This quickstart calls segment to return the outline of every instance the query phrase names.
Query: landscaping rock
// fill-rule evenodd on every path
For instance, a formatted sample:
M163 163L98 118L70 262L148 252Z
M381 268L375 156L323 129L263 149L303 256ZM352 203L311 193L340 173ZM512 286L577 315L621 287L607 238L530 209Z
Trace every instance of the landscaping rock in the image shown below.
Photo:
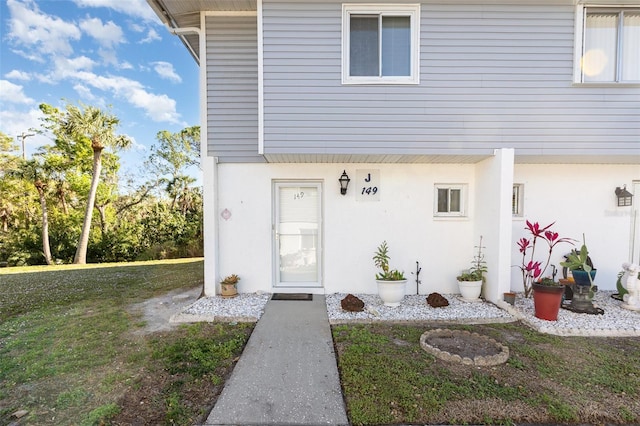
M343 310L351 312L362 312L364 309L364 302L360 299L352 294L348 294L345 298L341 300L341 306Z
M448 301L445 297L440 294L436 292L434 292L429 295L426 300L428 304L432 307L436 308L441 307L445 307L449 305Z

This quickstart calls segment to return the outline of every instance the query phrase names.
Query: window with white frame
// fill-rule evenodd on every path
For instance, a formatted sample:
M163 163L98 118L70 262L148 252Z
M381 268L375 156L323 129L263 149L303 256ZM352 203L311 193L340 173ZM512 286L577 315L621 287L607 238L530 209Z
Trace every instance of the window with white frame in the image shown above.
M445 184L435 184L435 191L434 216L465 216L466 214L465 208L466 200L466 185L456 184L457 185Z
M343 11L342 83L347 84L419 84L419 48L420 6L416 4L396 5L343 4Z
M581 42L576 44L580 49L576 63L576 82L585 83L640 83L640 7L612 7L578 6L577 21L582 24L576 27L583 31L575 37Z
M516 217L522 217L523 215L524 186L523 184L513 184L512 201L512 215Z

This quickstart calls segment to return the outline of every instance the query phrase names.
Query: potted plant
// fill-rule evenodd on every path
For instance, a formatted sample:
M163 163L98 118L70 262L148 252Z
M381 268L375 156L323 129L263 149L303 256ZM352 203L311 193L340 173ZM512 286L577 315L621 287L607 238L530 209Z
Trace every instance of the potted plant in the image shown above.
M583 243L579 251L574 250L566 256L566 260L560 263L564 267L571 271L573 282L571 285L573 292L573 297L569 309L575 312L584 313L601 313L602 311L594 307L592 301L596 288L594 281L597 269L593 268L593 264L590 259L585 237L583 233Z
M485 279L483 274L487 271L486 263L482 251L483 248L482 243L482 236L480 236L480 242L478 246L476 246L477 252L474 256L472 262L472 267L458 276L457 277L458 284L460 291L462 300L469 302L473 302L478 301L482 290L482 285Z
M382 270L375 277L377 283L379 296L386 306L399 306L405 294L406 283L407 281L403 273L395 269L390 269L389 264L390 257L388 253L388 246L386 241L383 241L376 251L373 258L375 266Z
M532 284L533 290L534 306L535 316L540 319L551 321L557 321L558 315L562 302L562 298L565 286L556 281L555 282L555 276L552 278L546 277L537 281Z
M583 244L579 251L574 250L566 256L566 261L560 262L561 266L568 268L571 272L576 285L588 286L593 289L593 283L597 270L593 268L593 265L589 256L585 238L583 233Z
M236 297L238 293L237 290L237 284L240 279L237 274L233 274L226 277L220 282L221 290L221 296L225 298L231 298Z
M555 222L543 227L540 226L538 222L532 223L527 220L525 229L529 231L532 239L522 238L517 242L522 258L522 263L518 266L522 272L524 292L524 296L528 297L533 293L535 316L541 319L556 321L564 291L564 286L555 281L556 268L552 264L553 272L551 277L543 275L549 267L554 247L560 243L567 243L574 244L570 238L560 238L558 233L551 230ZM548 245L546 261L542 262L535 258L537 244L541 239Z
M527 220L525 229L529 231L531 235L530 239L522 237L517 243L519 251L522 255L522 260L521 265L517 265L522 272L524 295L526 297L530 297L532 293L532 284L540 280L549 266L553 250L558 243L568 243L573 244L573 240L569 238L559 238L559 234L549 229L556 223L554 222L544 227L540 227L538 222L532 223ZM535 258L537 244L539 240L543 240L548 246L547 258L544 264Z

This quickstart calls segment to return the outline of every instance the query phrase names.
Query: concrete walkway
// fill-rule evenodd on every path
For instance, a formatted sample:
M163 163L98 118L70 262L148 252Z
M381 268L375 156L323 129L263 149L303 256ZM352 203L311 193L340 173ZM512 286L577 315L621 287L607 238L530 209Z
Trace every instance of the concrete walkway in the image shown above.
M222 393L207 420L208 425L349 425L342 396L324 296L315 294L312 301L269 301L249 340L245 349Z

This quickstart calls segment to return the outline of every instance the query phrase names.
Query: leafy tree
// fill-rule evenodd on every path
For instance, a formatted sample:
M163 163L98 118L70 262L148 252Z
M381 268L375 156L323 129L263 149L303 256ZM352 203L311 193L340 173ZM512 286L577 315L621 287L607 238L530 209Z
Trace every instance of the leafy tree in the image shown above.
M18 147L13 143L13 139L0 131L0 231L4 232L8 232L8 226L16 209L14 193L16 183L11 174L18 168L19 159L16 155L12 155L12 151L17 151Z
M68 152L79 154L90 149L92 153L91 183L88 195L83 224L73 263L78 264L85 264L92 220L92 216L101 175L102 165L102 153L105 148L126 148L132 143L128 137L116 134L116 128L120 120L115 116L96 107L83 105L79 107L71 104L67 104L66 111L62 112L46 104L41 104L40 108L46 116L45 120L56 137L56 144L61 148L68 147Z
M175 208L179 198L187 198L191 186L196 180L187 174L187 168L199 164L200 132L200 126L192 126L175 133L164 130L157 133L156 137L158 145L152 147L149 162L150 168L160 177L159 181L165 184L165 189L171 200L171 209Z

